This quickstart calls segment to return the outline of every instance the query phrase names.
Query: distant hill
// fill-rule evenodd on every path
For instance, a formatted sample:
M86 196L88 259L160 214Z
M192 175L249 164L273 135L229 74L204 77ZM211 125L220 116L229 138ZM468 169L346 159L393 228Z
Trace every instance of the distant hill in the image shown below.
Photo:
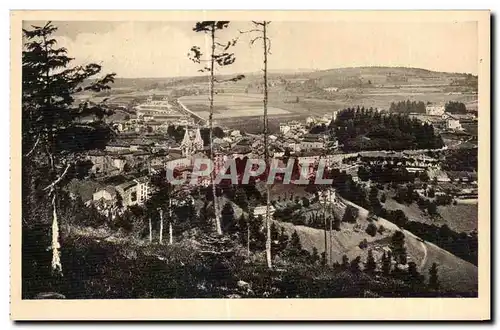
M398 85L459 85L463 82L464 86L477 85L477 77L469 74L461 73L438 72L420 68L402 67L350 67L348 68L340 68L325 70L310 70L306 69L288 70L269 70L269 79L302 79L317 88L324 88L331 87L344 88L359 87ZM144 78L116 78L114 88L121 88L148 89L175 87L185 85L202 83L207 82L206 76L188 76L186 77ZM250 72L248 73L241 73L247 77L240 83L251 83L262 79L261 72ZM231 77L235 75L225 75L217 77L220 79Z
M395 84L399 85L422 84L450 84L454 81L460 79L465 79L468 74L439 72L418 68L394 67L353 67L351 68L343 68L319 71L302 74L303 77L315 81L316 85L323 88L332 87L346 88L351 87L359 87L371 85L388 85Z

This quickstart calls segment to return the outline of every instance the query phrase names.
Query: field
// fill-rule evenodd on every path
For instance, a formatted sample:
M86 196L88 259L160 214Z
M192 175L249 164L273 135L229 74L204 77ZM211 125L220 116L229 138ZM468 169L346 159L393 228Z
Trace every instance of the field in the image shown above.
M293 119L303 120L309 116L320 116L350 107L362 106L368 108L389 109L391 102L395 102L407 100L429 102L437 104L444 104L449 101L457 101L466 103L472 108L477 101L477 96L472 94L451 94L444 92L443 88L431 87L407 87L399 89L391 88L355 88L342 90L333 93L326 99L317 97L311 93L293 93L285 91L279 87L270 88L269 95L269 105L268 112L270 120L274 117L284 121ZM214 119L218 120L223 124L237 124L236 119L262 116L262 94L230 93L222 93L215 96L214 105ZM196 96L184 96L179 99L187 108L204 118L208 118L208 95L198 95Z
M220 94L215 97L214 102L214 119L237 118L261 116L263 115L263 111L262 96L257 94ZM208 119L209 111L209 101L207 95L198 95L194 96L184 96L178 99L180 102L189 109L204 119ZM278 115L284 115L289 114L289 111L276 107L271 106L267 108L269 116Z
M460 232L464 231L469 232L478 228L478 204L456 204L458 205L440 206L439 205L438 210L443 220L438 220L437 223L445 223L453 230Z
M470 232L478 228L478 204L462 204L443 206L438 206L438 211L442 218L431 219L426 215L424 215L415 202L411 205L406 205L400 204L391 198L387 198L386 203L383 205L389 210L403 210L408 217L410 221L415 221L438 226L446 224L451 230L458 232Z

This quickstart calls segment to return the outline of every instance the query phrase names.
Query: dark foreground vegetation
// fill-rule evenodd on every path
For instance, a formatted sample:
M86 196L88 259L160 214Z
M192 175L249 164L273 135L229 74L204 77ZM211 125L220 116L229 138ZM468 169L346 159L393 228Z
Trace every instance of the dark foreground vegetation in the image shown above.
M65 247L62 251L63 277L52 275L50 268L51 253L41 248L45 247L46 229L24 231L23 246L23 299L32 299L42 292L56 292L70 299L157 298L249 298L257 297L288 298L381 297L470 296L470 293L440 291L437 275L427 283L414 267L407 271L401 271L369 261L365 263L357 258L351 261L344 259L344 263L331 266L323 266L321 258L289 245L275 257L276 268L270 271L265 263L263 250L253 253L248 257L242 245L226 241L233 249L233 253L204 253L187 244L138 246L101 241L86 237L73 237L65 239L62 243Z

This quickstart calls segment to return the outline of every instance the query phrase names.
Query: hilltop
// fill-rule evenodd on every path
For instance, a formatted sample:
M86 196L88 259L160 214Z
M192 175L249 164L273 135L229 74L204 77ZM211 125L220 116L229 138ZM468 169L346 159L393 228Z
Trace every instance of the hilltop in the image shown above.
M280 78L287 79L294 79L317 80L323 85L356 79L367 84L370 79L372 84L384 83L388 81L400 82L404 84L416 83L420 81L435 82L451 81L455 79L478 78L470 74L462 73L438 72L420 68L404 67L381 67L357 67L339 68L324 70L309 70L305 69L289 70L269 70L268 74L270 79L275 79ZM206 76L201 76L172 77L152 78L145 77L141 78L125 78L117 77L113 88L147 88L154 86L174 87L178 85L203 83L207 81ZM249 82L253 82L254 80L261 79L261 72L249 72L243 73ZM227 78L233 75L222 75L218 78Z

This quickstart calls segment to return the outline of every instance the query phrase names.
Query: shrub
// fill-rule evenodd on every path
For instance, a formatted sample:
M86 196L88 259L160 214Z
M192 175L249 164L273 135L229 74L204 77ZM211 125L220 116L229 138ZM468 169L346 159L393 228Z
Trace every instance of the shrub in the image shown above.
M358 211L355 207L348 205L346 208L342 221L345 222L352 223L356 223L356 219L358 215Z
M308 206L309 208L310 204L309 199L308 199L305 197L303 197L302 202L302 206L307 208Z
M383 194L382 195L380 199L380 202L383 203L387 202L386 201L386 194L385 193Z
M370 236L374 237L377 233L377 226L375 224L371 223L367 226L366 230L366 234L367 232Z
M379 234L381 234L385 231L385 227L382 225L380 225L377 231L378 231Z
M334 215L333 229L337 231L340 231L341 220L340 219L338 216Z
M366 239L364 239L359 243L358 247L359 245L359 248L364 249L366 249L368 245L368 243Z

